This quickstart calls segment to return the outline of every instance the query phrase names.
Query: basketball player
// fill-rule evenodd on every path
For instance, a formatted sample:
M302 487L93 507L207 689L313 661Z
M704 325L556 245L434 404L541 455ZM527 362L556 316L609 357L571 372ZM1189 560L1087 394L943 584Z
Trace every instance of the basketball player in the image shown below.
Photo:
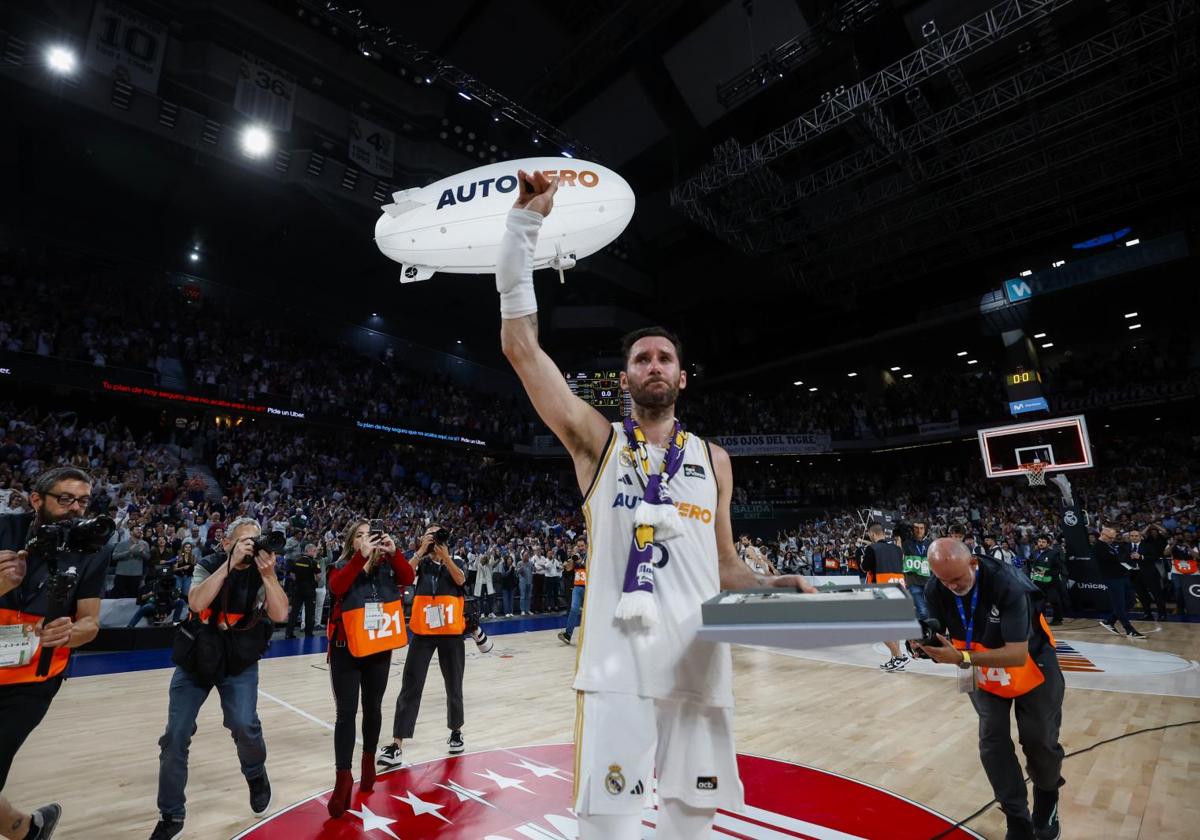
M632 419L610 425L599 412L570 393L562 373L539 345L532 265L539 229L552 208L557 185L541 173L517 173L522 189L507 221L498 259L502 347L540 416L572 455L589 535L589 576L578 653L574 808L579 818L580 840L624 840L641 837L641 820L656 767L660 808L656 835L663 840L691 840L709 836L716 808L740 809L743 800L732 737L732 671L728 646L697 641L701 603L721 590L770 585L814 591L798 577L757 577L738 559L729 518L733 471L727 452L681 430L675 415L676 398L687 382L676 337L663 328L643 329L625 337L621 385L632 397Z

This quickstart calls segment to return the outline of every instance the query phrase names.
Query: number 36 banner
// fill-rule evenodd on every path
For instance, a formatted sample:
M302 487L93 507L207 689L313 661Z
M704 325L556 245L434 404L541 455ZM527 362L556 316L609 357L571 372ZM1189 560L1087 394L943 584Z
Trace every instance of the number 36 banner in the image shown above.
M284 131L290 130L293 116L296 91L296 80L295 76L252 54L243 52L240 62L234 106L237 111L274 129Z
M391 177L393 173L393 161L394 133L356 114L351 114L349 125L349 160L368 172L378 176Z

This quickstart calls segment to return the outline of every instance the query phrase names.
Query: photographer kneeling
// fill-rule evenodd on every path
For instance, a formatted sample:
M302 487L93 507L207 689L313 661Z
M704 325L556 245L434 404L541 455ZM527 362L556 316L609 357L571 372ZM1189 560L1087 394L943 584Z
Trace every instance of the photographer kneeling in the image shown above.
M1064 752L1058 741L1065 684L1056 656L1053 638L1031 600L1041 594L1034 585L1010 566L987 557L973 556L964 543L950 537L934 541L927 556L933 577L925 590L930 618L945 628L947 636L936 634L937 642L912 643L912 647L937 662L960 667L959 690L968 694L979 717L980 759L1007 821L1006 840L1055 840L1061 833L1058 816L1058 790L1064 782L1060 775ZM1010 734L1010 712L1015 703L1018 734L1034 789L1032 823L1024 778Z
M177 628L173 661L177 664L170 686L168 715L165 733L160 740L160 765L157 804L161 817L150 840L170 840L182 832L185 815L188 751L200 709L214 686L220 695L224 725L231 733L250 795L251 812L260 817L270 808L271 790L265 767L266 747L257 713L258 663L270 640L272 624L288 620L288 600L276 576L275 552L283 547L276 532L263 536L258 521L242 517L230 524L220 552L205 558L196 567L188 601L193 615Z
M178 624L187 605L176 585L176 562L168 560L153 568L149 571L137 597L138 608L126 627L135 628L144 617L150 616L149 625L162 624L165 620L168 612L173 609L172 621Z
M65 467L48 470L36 478L29 498L35 513L0 514L0 792L4 789L15 755L29 735L40 724L62 684L71 650L92 641L99 631L100 601L108 562L100 547L113 532L111 519L101 528L103 517L81 524L80 519L90 503L92 479L80 470ZM17 840L41 840L51 837L62 813L59 804L47 804L31 814L18 811L0 794L0 835Z

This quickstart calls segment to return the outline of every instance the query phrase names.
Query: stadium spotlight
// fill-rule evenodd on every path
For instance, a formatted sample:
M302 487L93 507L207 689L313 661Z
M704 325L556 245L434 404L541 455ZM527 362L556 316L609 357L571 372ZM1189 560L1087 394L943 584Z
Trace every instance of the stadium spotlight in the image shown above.
M970 359L967 363L969 365L974 365L978 363L978 360L974 359Z
M1134 246L1140 244L1140 239L1135 238L1129 240L1125 242L1125 246L1128 247Z
M1054 347L1054 343L1052 342L1045 342L1040 346L1044 349L1048 349Z
M1033 335L1034 339L1040 339L1045 338L1047 334L1043 332Z
M1129 319L1134 318L1138 316L1138 312L1129 312L1124 315L1124 319Z
M807 390L809 390L809 392L817 392L819 388L815 387L811 387Z
M901 370L901 366L892 366L889 371L895 372Z
M795 386L801 386L804 384L802 380L797 380L793 382L794 387Z
M260 158L269 153L273 145L273 139L269 131L261 125L250 125L243 129L240 136L240 143L243 153L250 157Z
M1137 323L1129 325L1128 329L1131 330L1139 329L1142 325L1140 323Z
M53 45L46 50L46 62L49 68L57 74L66 75L73 73L77 66L77 58L75 52L67 46L61 45Z
M1052 268L1057 268L1062 266L1065 264L1065 260L1057 260L1052 263Z
M850 372L846 375L850 378L853 378L857 376L857 372Z
M1023 277L1031 276L1033 272L1032 271L1027 269L1021 272L1020 271L1020 276Z
M200 257L199 251L197 249L193 249L189 255L189 260L194 263L199 261Z
M967 355L967 351L960 351L956 353L957 358L958 357L963 357Z
M902 378L906 379L910 379L914 376L913 375L912 373L906 373L905 375L904 373Z

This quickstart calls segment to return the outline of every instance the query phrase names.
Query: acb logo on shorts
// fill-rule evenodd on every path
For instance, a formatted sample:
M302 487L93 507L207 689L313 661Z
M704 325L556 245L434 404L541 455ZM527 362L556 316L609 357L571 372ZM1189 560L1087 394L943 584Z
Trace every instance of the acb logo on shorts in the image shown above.
M697 790L714 791L718 789L718 777L714 776L712 777L698 777L696 786Z

